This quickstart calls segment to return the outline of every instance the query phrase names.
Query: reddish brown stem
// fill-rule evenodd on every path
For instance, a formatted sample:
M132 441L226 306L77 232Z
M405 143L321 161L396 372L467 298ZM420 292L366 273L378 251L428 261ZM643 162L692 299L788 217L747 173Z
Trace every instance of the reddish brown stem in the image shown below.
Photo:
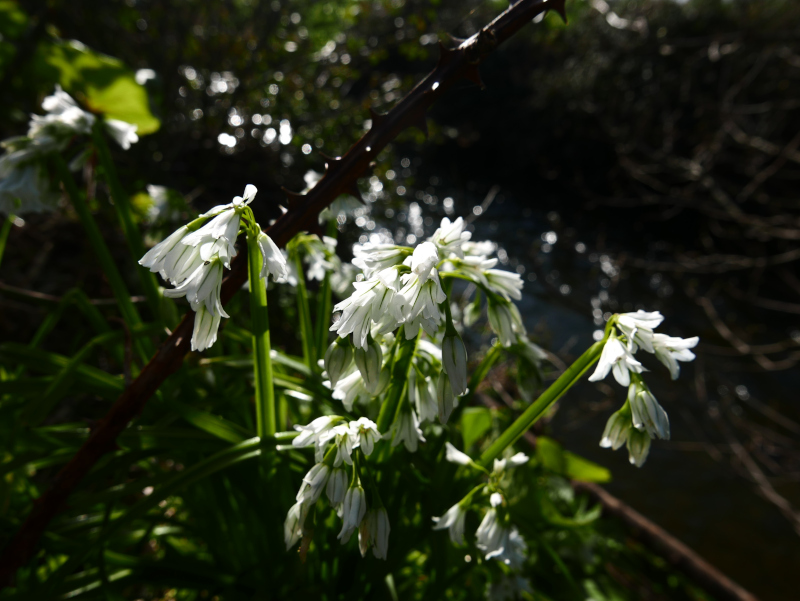
M314 228L318 213L341 194L350 192L381 150L407 127L424 125L426 110L456 82L464 78L480 83L477 65L501 43L509 38L536 16L548 10L554 10L564 16L564 0L519 0L476 34L452 50L440 45L441 54L437 67L388 113L373 119L373 126L344 156L330 159L324 176L314 188L305 195L289 194L289 210L266 231L279 246L284 246L296 233ZM0 559L0 589L10 584L17 569L30 560L46 527L59 511L70 494L103 455L115 448L117 437L142 410L146 403L168 376L180 368L183 358L189 349L195 313L189 312L133 382L117 400L108 413L96 426L88 439L69 462L56 476L50 489L35 501L31 512L17 533L6 546ZM223 284L222 299L225 304L240 289L247 278L247 256L241 255L233 262L231 272Z

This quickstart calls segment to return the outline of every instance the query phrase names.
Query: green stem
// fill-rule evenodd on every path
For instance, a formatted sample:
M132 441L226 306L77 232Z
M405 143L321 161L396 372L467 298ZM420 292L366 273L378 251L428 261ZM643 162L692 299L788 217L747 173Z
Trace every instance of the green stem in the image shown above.
M315 338L316 342L317 359L323 358L328 345L329 331L332 309L331 276L331 272L326 272L324 280L317 297L316 334Z
M103 125L101 121L97 121L92 131L93 141L103 173L103 177L108 185L116 212L130 251L135 261L139 260L145 253L142 237L134 221L132 208L119 180L103 131ZM148 302L157 319L161 320L161 306L162 300L158 290L158 285L154 274L145 268L137 269Z
M250 290L254 362L255 390L257 433L262 439L275 434L276 430L275 400L273 384L273 375L270 351L270 342L269 323L266 284L259 277L262 264L262 256L257 240L257 236L248 235L247 239L248 253L248 270Z
M9 214L4 222L0 228L0 262L3 256L9 234L16 218L13 214Z
M299 252L295 252L294 258L297 274L297 289L298 309L300 320L301 335L304 359L306 363L312 371L316 371L317 368L315 360L316 355L312 331L309 302L302 262Z
M503 432L481 456L479 462L487 470L495 458L499 457L506 448L510 446L524 434L563 394L567 392L599 358L606 340L605 338L595 343L586 351L535 401L529 406L517 420Z
M123 318L130 329L140 325L142 321L132 301L129 293L110 252L92 215L85 201L79 192L67 165L63 158L60 154L53 154L54 162L60 179L81 221L95 255L108 281L117 302ZM143 360L148 361L149 355L138 341L134 343Z
M391 382L379 414L377 425L378 431L383 435L391 425L408 382L408 377L416 347L418 335L410 340L406 340L403 327L396 334L398 340L400 341L391 366Z

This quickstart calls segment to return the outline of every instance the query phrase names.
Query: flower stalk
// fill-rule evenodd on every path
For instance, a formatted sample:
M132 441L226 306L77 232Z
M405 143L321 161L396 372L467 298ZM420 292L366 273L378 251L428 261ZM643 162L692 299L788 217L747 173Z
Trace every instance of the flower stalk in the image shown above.
M607 338L604 338L600 341L595 343L586 351L546 390L527 408L523 414L508 427L480 457L479 464L487 470L492 462L517 440L564 394L569 390L600 357Z
M260 275L263 261L261 250L258 243L258 231L247 234L248 264L253 341L256 417L257 435L263 439L267 436L273 436L276 431L275 398L273 383L273 373L270 352L271 352L266 282L261 280Z

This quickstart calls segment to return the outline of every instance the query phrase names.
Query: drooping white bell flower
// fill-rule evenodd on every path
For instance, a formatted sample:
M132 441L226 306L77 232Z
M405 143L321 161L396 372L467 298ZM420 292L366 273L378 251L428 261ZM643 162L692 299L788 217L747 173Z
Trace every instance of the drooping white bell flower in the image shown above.
M393 437L391 446L397 446L402 442L409 452L417 452L419 442L427 442L419 426L419 421L413 409L409 409L403 410L395 420L390 431L387 435Z
M320 434L319 443L323 446L332 441L336 450L336 455L334 461L334 467L342 466L342 462L352 465L353 461L351 456L355 441L351 436L351 431L348 425L344 423L340 423Z
M275 281L282 280L288 278L288 271L286 259L281 251L269 236L262 231L259 231L257 242L261 251L263 263L259 278L266 280L271 273Z
M341 401L346 411L352 411L353 406L356 401L361 401L365 402L372 398L372 393L367 389L360 372L356 369L352 369L349 374L341 378L334 387L332 395L334 399Z
M346 338L338 338L327 348L324 358L324 365L332 386L335 387L339 380L347 371L353 360L353 350Z
M509 468L512 468L527 464L530 458L525 453L519 452L509 458L495 459L493 465L493 473L498 474Z
M609 372L613 370L613 375L619 384L627 387L630 383L630 372L639 373L643 372L644 368L640 362L636 360L628 347L612 334L605 343L595 372L589 377L589 381L599 381L605 378Z
M338 468L333 468L329 476L326 488L326 494L332 506L337 507L343 502L348 486L348 478L346 470L340 467Z
M508 544L508 538L510 533L510 529L501 523L496 509L493 507L487 511L476 532L476 546L484 553L487 560L502 554Z
M398 272L393 268L389 268L378 273L367 281L353 283L355 290L351 296L334 306L334 312L342 311L340 319L331 326L330 330L337 332L341 338L353 333L353 344L358 348L365 348L373 322L377 323L388 315L399 285ZM388 326L397 327L397 320Z
M342 528L337 538L344 544L349 540L352 534L360 525L367 511L367 506L364 491L359 482L351 487L346 492L342 505L342 515L343 523Z
M695 354L690 349L695 347L699 341L699 337L694 337L686 339L678 337L672 337L659 333L654 334L652 342L656 358L669 369L672 380L676 380L680 373L680 366L678 362L688 362L695 359Z
M136 132L139 126L119 120L108 118L104 120L103 125L109 134L124 150L128 150L132 143L138 142L139 138Z
M199 306L195 314L193 333L191 341L191 351L201 352L209 348L216 342L220 321L221 315L215 312L209 311L204 304Z
M468 455L457 449L449 442L445 442L446 458L447 461L463 465L472 465L473 461Z
M667 441L670 437L670 426L667 414L646 386L640 380L630 383L628 395L628 399L631 409L633 426L640 430L645 430L651 438L658 437Z
M457 545L464 545L464 536L465 520L467 512L467 508L459 503L450 507L444 515L440 517L433 517L434 525L433 530L439 530L448 529L448 533L451 541Z
M617 325L627 338L632 347L632 351L636 352L638 346L648 352L654 352L652 340L653 342L654 329L660 325L664 318L658 311L648 312L639 309L638 311L629 313L623 313L618 316Z
M422 374L418 373L416 369L412 368L409 374L408 386L407 386L409 402L416 408L420 422L432 421L438 413L438 409L436 397L436 388L431 378Z
M287 551L297 543L303 535L303 528L305 520L307 516L310 505L299 501L289 509L284 524L284 539Z
M138 261L140 265L144 266L154 273L160 273L165 280L174 280L173 276L176 264L180 258L185 253L191 253L192 249L181 243L184 237L189 234L189 230L187 226L182 226L163 240L154 246Z
M470 256L474 256L487 257L494 253L497 249L497 243L490 241L475 242L470 240L463 242L462 247L465 257Z
M454 255L460 258L464 258L464 253L462 245L471 238L471 233L464 230L466 224L464 220L460 217L451 222L449 218L444 217L441 222L440 226L430 238L430 242L436 245L443 258Z
M322 461L327 440L323 435L344 419L339 416L322 416L312 421L307 425L295 425L294 429L300 433L297 437L293 439L292 444L295 448L301 448L309 446L315 446L315 458L318 463Z
M297 502L303 502L309 505L313 504L318 500L326 486L330 475L331 469L324 463L316 463L304 477L302 484L296 496Z
M204 305L208 311L226 318L230 316L223 309L220 297L223 274L223 266L221 260L215 258L209 261L201 263L177 288L164 290L164 296L174 298L185 297L196 312L200 305Z
M512 526L509 532L502 552L496 556L497 560L502 562L513 570L519 570L523 565L526 559L528 547L517 528Z
M450 378L442 369L437 382L437 412L440 423L446 424L455 405L455 398L452 391Z
M484 273L489 289L496 293L502 295L507 301L512 299L519 300L522 298L521 290L524 284L519 274L515 272L495 269L491 269Z
M359 547L362 557L366 555L367 550L371 546L373 550L373 555L378 559L386 559L388 551L388 542L390 531L390 525L387 511L382 507L369 510L366 515L359 528Z
M361 269L364 273L365 278L370 279L373 275L392 267L401 264L411 252L408 248L391 244L375 244L367 243L353 246L353 253L354 257L352 264Z

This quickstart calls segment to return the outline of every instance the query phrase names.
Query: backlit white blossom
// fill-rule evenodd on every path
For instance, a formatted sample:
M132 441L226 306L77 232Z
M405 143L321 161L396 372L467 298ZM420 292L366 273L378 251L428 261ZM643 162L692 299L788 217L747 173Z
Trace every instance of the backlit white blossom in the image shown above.
M307 516L310 505L299 501L289 509L284 524L284 539L287 551L293 546L303 537L303 528L305 520Z
M295 425L294 429L300 433L297 437L293 439L292 444L295 448L301 448L309 446L315 446L315 454L317 462L321 462L323 457L324 449L327 439L322 436L331 429L338 423L342 421L342 418L338 416L322 416L314 420L307 425Z
M523 282L519 273L495 269L490 269L484 274L489 288L494 292L501 295L507 300L515 299L519 301L522 297L521 291L523 287Z
M338 536L342 543L346 543L350 538L352 534L360 525L366 513L367 507L364 491L360 484L356 484L348 489L345 495L342 505L342 515L343 523L342 528Z
M433 530L439 530L448 529L450 538L453 543L461 546L464 542L464 532L466 513L466 508L460 504L456 504L451 507L442 517L433 517L434 525Z
M199 352L203 351L210 347L216 342L221 316L219 313L213 312L208 310L205 305L200 305L195 314L193 333L191 341L191 350Z
M678 362L688 362L694 360L695 354L690 349L695 347L699 341L699 337L694 337L686 339L678 337L671 337L657 332L653 337L652 342L656 358L669 369L672 379L675 380L679 376L680 370L680 366Z
M393 436L391 446L397 446L402 442L408 451L413 452L417 451L419 442L427 442L419 426L419 421L415 413L411 408L400 413L393 423L389 436Z
M352 465L352 458L351 456L355 440L351 436L351 431L348 425L344 423L340 423L320 434L319 440L319 444L324 447L329 442L333 442L336 452L333 467L338 467L342 465L342 462Z
M360 448L364 455L368 456L372 453L375 443L380 440L381 436L377 429L377 425L371 420L365 417L362 417L357 420L349 423L350 434L351 438L354 442L354 447Z
M271 273L274 280L282 280L288 278L288 271L286 259L281 251L269 236L260 230L257 240L262 256L262 268L260 274L260 279L266 279Z
M664 318L658 311L652 312L648 312L641 310L634 313L623 313L618 316L617 325L624 334L628 340L633 346L632 351L636 352L638 346L648 352L653 352L653 330L660 325Z
M657 437L668 440L670 436L670 426L667 414L646 386L639 382L632 382L629 387L628 398L632 415L632 422L635 428L646 431L651 438Z
M326 486L331 471L328 465L324 463L316 463L304 477L302 484L296 496L296 501L312 504L318 500Z
M446 456L446 460L450 462L456 463L462 465L470 465L473 463L471 458L466 454L460 451L453 446L449 441L445 443Z
M615 378L620 385L627 386L630 384L630 372L641 373L645 370L641 363L636 360L630 350L619 339L612 335L606 342L604 346L595 372L589 377L589 381L599 381L603 379L612 371Z
M177 288L164 290L164 296L174 298L185 297L196 312L200 305L204 305L208 311L223 317L229 317L223 308L220 297L223 274L223 266L221 260L215 259L201 263Z
M128 150L132 143L138 142L139 138L136 132L138 128L137 125L116 119L105 118L103 125L108 133L124 150Z
M464 230L466 224L461 216L452 222L446 217L442 219L440 226L430 238L431 242L436 245L443 258L448 258L451 254L461 258L465 257L462 245L471 238L471 233Z
M497 301L490 299L488 310L489 321L492 328L497 335L502 345L507 347L514 345L517 341L518 336L524 336L526 332L518 309L513 303L507 302Z
M519 452L514 455L506 459L495 459L493 465L493 473L499 473L508 468L516 467L528 463L529 457L521 452Z
M500 521L497 510L493 507L487 511L476 532L476 546L484 553L487 560L502 554L508 544L508 540L511 530Z
M630 413L620 410L611 415L608 420L601 438L600 446L604 448L611 448L615 451L627 442L629 432L632 427L632 422Z

